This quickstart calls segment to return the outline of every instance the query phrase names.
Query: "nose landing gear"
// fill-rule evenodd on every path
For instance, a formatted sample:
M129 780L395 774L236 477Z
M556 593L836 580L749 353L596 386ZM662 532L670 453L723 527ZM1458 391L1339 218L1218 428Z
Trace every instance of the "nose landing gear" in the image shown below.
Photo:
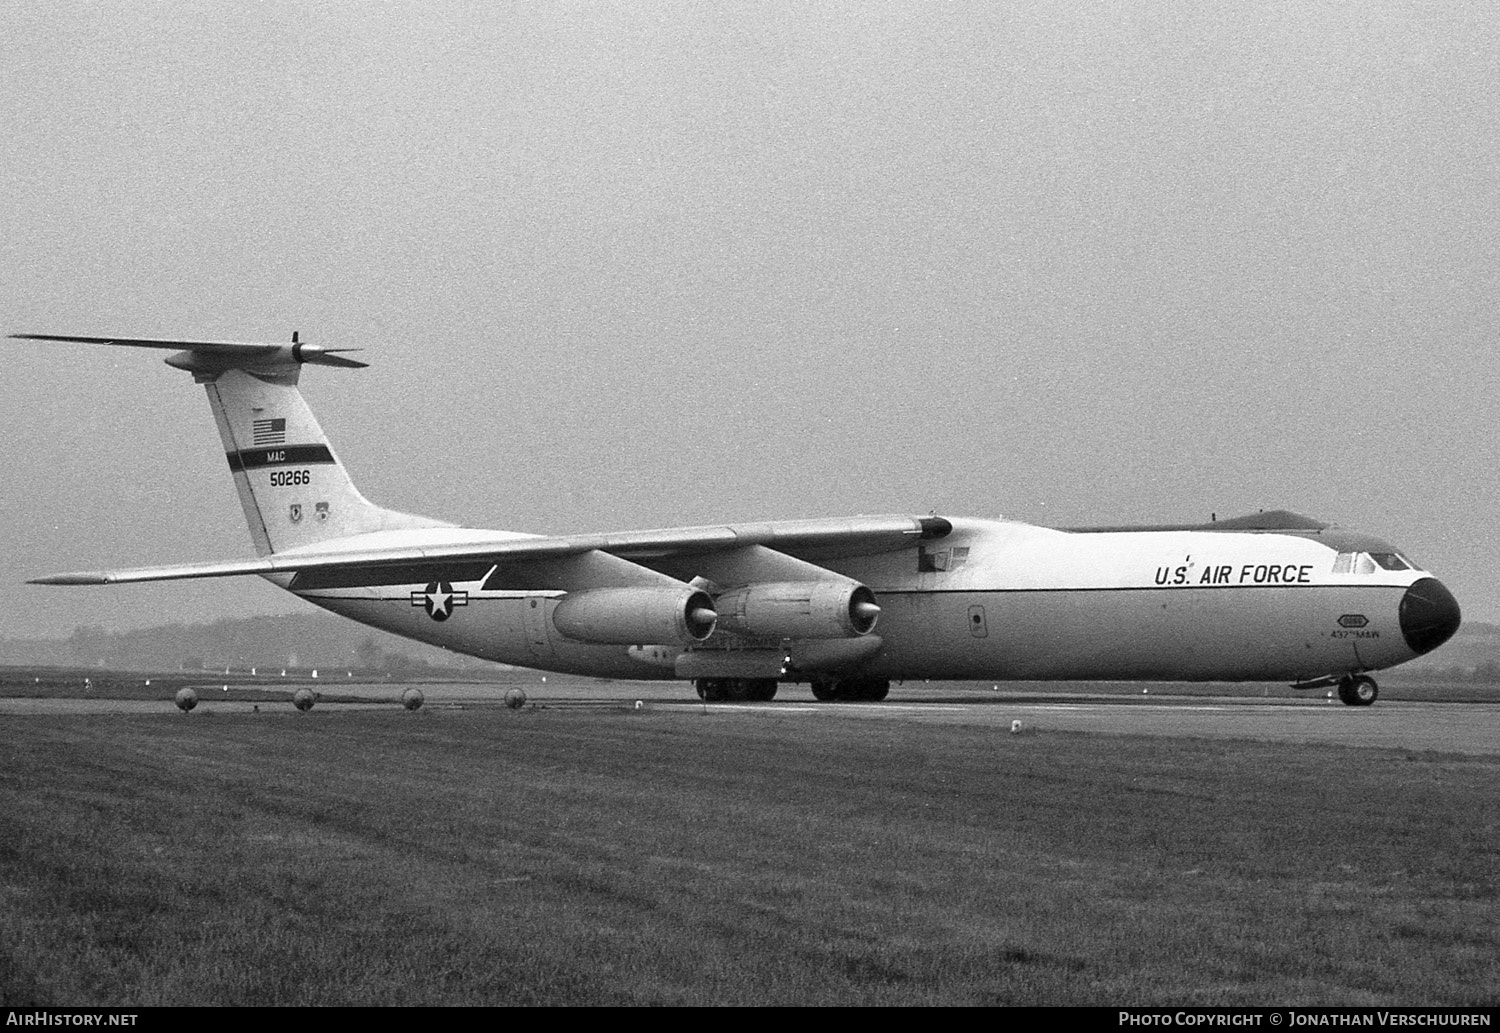
M1364 675L1350 675L1341 678L1338 684L1339 699L1345 704L1351 706L1368 706L1374 703L1378 696L1378 686L1374 679Z

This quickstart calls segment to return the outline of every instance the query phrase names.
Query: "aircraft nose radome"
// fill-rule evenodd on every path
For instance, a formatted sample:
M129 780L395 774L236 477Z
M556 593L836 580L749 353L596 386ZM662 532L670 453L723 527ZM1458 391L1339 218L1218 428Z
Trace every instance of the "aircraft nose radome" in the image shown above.
M1457 600L1445 586L1435 578L1423 578L1410 586L1401 601L1399 608L1399 622L1404 638L1411 649L1418 654L1428 653L1447 641L1458 629L1461 619L1460 609Z

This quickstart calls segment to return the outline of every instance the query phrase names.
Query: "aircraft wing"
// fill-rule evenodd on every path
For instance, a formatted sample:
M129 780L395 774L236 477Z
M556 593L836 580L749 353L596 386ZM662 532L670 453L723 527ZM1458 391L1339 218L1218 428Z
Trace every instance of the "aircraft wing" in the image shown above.
M62 573L31 579L29 583L52 585L97 585L236 576L379 568L426 567L436 563L514 562L554 559L598 550L633 562L698 555L759 545L809 561L894 551L922 540L945 537L953 527L946 518L897 515L775 522L549 537L531 537L452 544L394 545L380 548L286 552L252 560L209 562L108 571Z

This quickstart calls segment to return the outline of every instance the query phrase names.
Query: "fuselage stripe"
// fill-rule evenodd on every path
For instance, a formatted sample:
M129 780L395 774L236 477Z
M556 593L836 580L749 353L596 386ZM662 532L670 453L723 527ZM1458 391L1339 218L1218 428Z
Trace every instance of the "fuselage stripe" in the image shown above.
M1330 584L1290 585L1285 584L1197 586L1166 587L1162 586L999 588L948 589L940 590L918 589L885 589L877 591L877 597L887 599L898 596L976 596L1096 593L1179 593L1213 591L1268 590L1345 590L1356 589L1406 591L1407 585L1334 583ZM368 598L362 601L405 600L409 588L430 582L434 577L414 577L403 573L402 580L374 580L333 585L321 584L300 589L294 580L290 588L295 594L308 599L324 598L359 601L359 597L327 594L328 590L400 589L392 594ZM471 600L506 600L537 597L555 597L565 595L563 590L509 589L481 589L469 591ZM473 583L449 578L437 578L455 584Z
M1211 585L1163 585L1091 587L1077 586L1043 586L1019 588L915 589L881 589L870 586L879 597L906 595L988 595L1011 594L1134 592L1180 593L1191 592L1257 590L1320 590L1377 589L1404 591L1411 586L1380 583L1339 582L1335 583L1288 584L1282 583Z
M336 461L327 445L320 444L247 449L225 453L231 471L236 473L259 468L290 465L332 464Z

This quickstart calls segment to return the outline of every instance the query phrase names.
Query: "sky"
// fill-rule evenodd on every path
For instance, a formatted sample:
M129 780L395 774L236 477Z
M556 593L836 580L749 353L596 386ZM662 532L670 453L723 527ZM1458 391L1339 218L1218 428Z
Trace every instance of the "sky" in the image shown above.
M1387 538L1448 583L1470 619L1500 621L1495 334L1500 307L1500 6L1475 0L994 2L576 3L63 3L0 5L0 213L0 332L302 341L361 349L369 370L306 369L302 388L358 486L376 503L471 525L551 534L896 511L1005 518L1056 526L1191 521L1284 507ZM0 410L8 441L0 449L0 637L66 636L81 624L114 629L304 609L258 578L85 589L22 585L39 574L254 555L202 389L151 352L6 340Z

